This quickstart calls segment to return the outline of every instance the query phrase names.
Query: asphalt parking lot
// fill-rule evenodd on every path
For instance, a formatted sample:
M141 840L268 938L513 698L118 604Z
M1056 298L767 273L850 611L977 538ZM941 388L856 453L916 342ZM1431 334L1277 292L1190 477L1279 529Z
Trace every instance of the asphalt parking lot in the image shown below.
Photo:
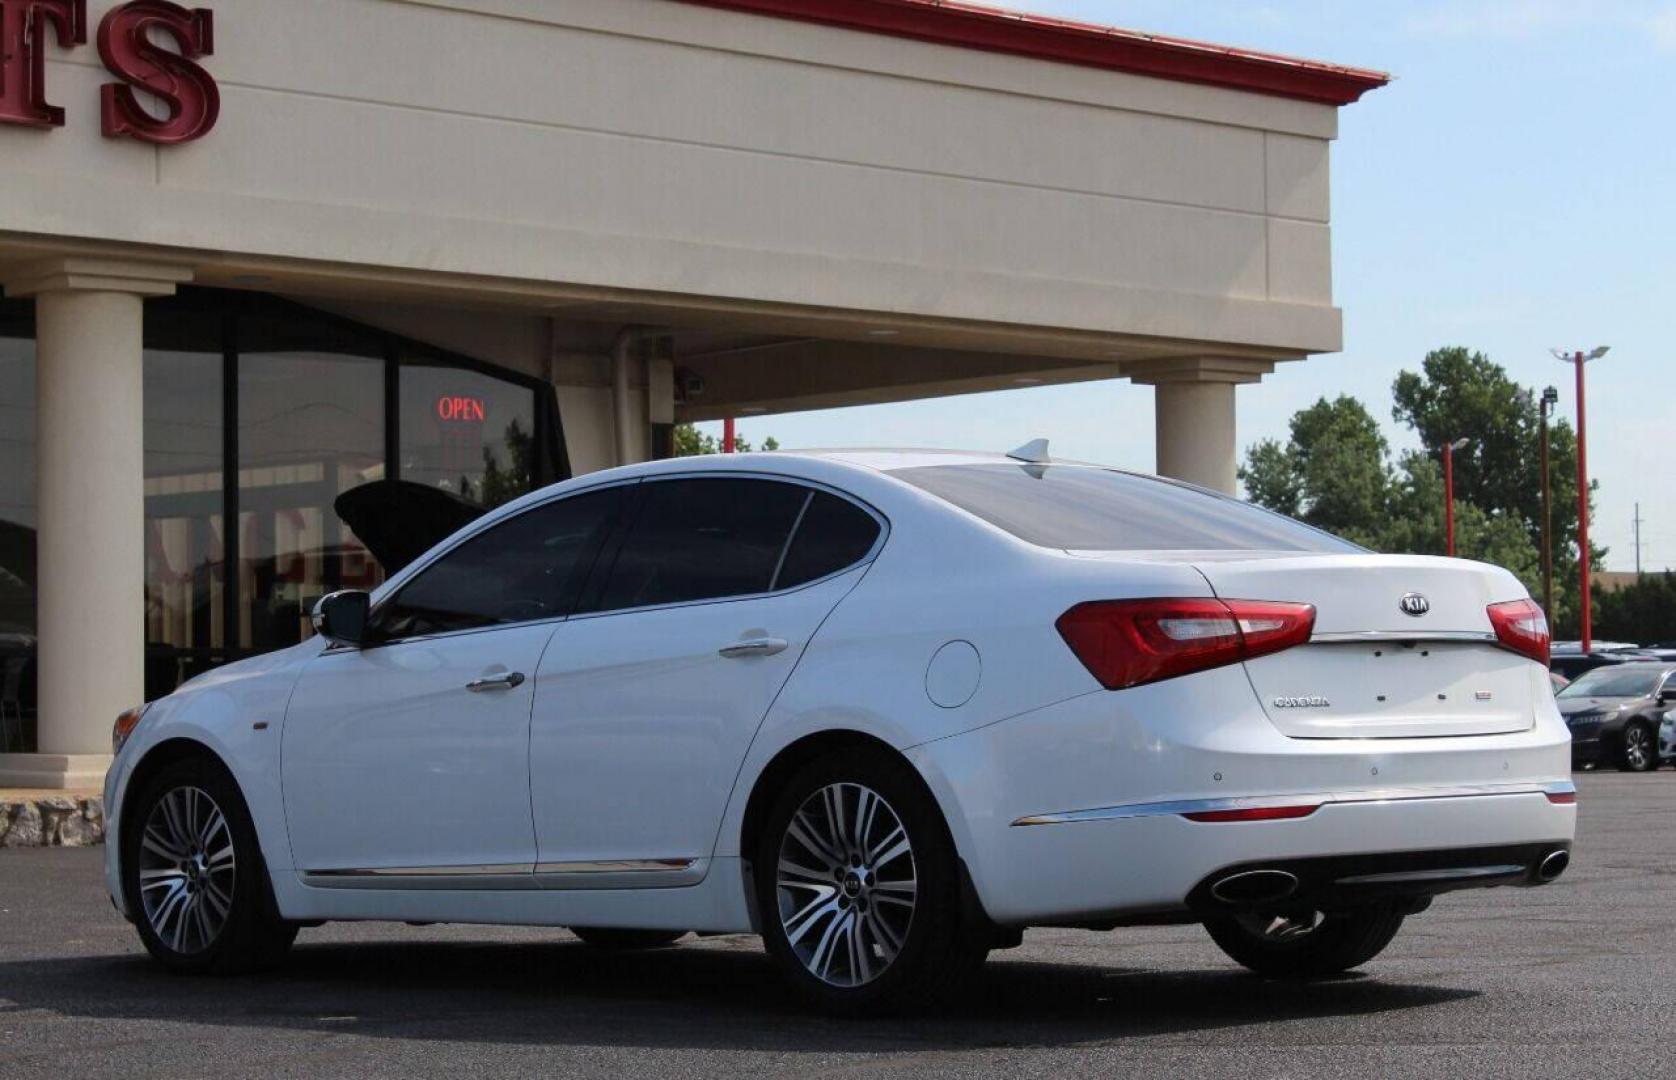
M233 979L174 978L153 967L102 893L97 848L0 851L0 1077L527 1075L673 1077L724 1075L1055 1076L1174 1075L1259 1077L1428 1076L1644 1076L1676 1072L1670 1025L1676 1013L1676 772L1651 775L1581 774L1581 828L1574 867L1558 885L1536 890L1502 889L1447 897L1406 926L1393 947L1361 974L1324 984L1292 985L1249 977L1225 960L1198 928L1030 932L1022 948L994 955L971 1002L919 1019L840 1022L803 1012L788 1001L754 938L714 938L634 956L598 956L561 931L337 924L304 932L287 968L269 976Z

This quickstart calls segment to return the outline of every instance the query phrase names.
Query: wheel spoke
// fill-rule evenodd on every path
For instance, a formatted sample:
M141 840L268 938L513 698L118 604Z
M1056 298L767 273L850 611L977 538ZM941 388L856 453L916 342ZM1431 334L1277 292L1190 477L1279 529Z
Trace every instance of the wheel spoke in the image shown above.
M831 870L822 871L809 868L782 857L778 865L778 875L777 884L783 887L796 888L824 888L831 891L834 879Z
M840 911L835 898L836 889L826 895L816 897L795 914L783 921L789 944L795 945L820 919L822 915Z
M884 867L910 850L912 846L902 828L899 824L896 829L874 850L878 853L869 853L868 862L875 867Z
M839 854L840 861L844 861L845 854L852 845L845 831L846 822L843 801L843 785L834 784L823 790L827 800L825 806L828 823L828 830L834 850Z
M886 965L893 960L902 947L903 939L890 926L875 907L866 913L866 921L879 945Z
M832 866L836 866L844 861L841 853L827 842L816 838L812 824L801 809L794 817L788 829L788 834L807 850Z

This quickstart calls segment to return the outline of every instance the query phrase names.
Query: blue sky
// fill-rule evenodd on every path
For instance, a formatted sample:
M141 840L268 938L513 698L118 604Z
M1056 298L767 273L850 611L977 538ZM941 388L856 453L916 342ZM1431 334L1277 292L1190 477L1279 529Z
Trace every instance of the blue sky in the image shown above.
M1396 81L1344 110L1332 162L1336 302L1345 310L1345 352L1283 367L1260 385L1239 390L1240 443L1284 434L1291 413L1323 395L1352 392L1386 423L1394 446L1410 446L1407 434L1389 423L1391 380L1431 348L1456 343L1483 350L1525 384L1559 386L1561 415L1575 416L1569 369L1549 357L1549 347L1612 345L1611 355L1589 367L1590 467L1601 488L1594 528L1612 569L1633 568L1632 505L1641 502L1643 567L1676 567L1676 0L1272 0L1013 0L1011 7L1392 71ZM1117 382L745 419L739 430L753 441L772 433L785 445L932 445L1002 450L1042 434L1065 456L1149 469L1153 461L1151 390Z

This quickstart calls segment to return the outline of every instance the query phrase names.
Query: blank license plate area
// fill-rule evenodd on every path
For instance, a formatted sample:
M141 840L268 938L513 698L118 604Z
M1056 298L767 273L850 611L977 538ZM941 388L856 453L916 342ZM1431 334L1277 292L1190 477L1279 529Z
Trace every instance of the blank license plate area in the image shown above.
M1302 738L1382 738L1497 734L1527 730L1533 725L1530 660L1487 644L1435 642L1314 643L1246 663L1246 667L1268 717L1285 735Z

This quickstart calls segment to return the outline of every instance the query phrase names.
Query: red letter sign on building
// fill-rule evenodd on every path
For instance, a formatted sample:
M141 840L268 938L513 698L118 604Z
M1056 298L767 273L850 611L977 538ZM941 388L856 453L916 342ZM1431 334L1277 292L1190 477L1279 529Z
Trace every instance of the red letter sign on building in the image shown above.
M135 0L112 9L101 22L96 41L105 66L125 84L107 84L101 89L103 132L107 137L126 135L142 141L167 144L183 143L203 136L215 125L219 110L219 93L214 79L193 60L213 53L213 15L208 9L189 10L166 0ZM134 91L135 86L161 99L168 111L167 119L156 118L143 109ZM172 37L180 50L178 54L154 44L147 35L155 27Z
M0 0L0 122L48 127L64 125L64 110L45 101L45 70L48 27L55 29L59 46L69 48L87 41L85 0Z

